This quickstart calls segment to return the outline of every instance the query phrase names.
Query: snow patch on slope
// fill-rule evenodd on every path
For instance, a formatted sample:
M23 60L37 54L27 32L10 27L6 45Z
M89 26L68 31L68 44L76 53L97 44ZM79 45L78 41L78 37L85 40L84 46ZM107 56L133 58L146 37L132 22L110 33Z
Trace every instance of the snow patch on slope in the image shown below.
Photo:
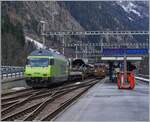
M133 21L135 20L130 17L128 17L129 20Z
M33 42L37 49L46 49L46 46L45 46L41 43L35 40L28 36L25 36L25 39L28 43L28 41ZM51 48L47 49L59 55L62 54L60 52Z
M125 11L128 13L131 13L132 12L140 17L143 16L139 13L141 12L139 12L135 9L139 6L137 6L131 2L127 2L129 3L123 1L119 1L117 2L124 10Z
M37 49L45 49L46 47L41 43L27 36L25 36L25 40L28 41L33 42Z
M140 17L141 17L141 14L137 11L133 9L132 11L131 9L132 12L136 14Z

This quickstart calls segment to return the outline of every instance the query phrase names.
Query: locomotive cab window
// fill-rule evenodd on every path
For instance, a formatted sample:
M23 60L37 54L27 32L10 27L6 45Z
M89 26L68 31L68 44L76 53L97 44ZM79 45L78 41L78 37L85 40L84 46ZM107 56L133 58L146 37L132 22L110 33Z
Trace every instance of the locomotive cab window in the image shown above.
M54 59L50 59L49 61L49 65L54 65Z
M32 67L44 67L48 66L48 58L32 58L28 60L28 65L30 65Z

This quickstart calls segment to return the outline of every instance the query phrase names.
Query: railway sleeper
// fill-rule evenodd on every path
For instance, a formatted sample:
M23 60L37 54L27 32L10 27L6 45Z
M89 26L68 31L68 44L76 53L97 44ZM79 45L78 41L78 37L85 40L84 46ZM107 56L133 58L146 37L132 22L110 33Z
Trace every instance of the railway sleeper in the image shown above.
M77 99L90 88L94 85L94 84L90 86L89 85L86 89L85 87L85 90L84 90L80 93L74 97L69 99L62 104L61 103L60 107L53 112L47 115L40 120L43 121L50 121L51 120L63 110L74 101Z
M7 108L5 108L5 109L1 111L1 115L5 115L5 114L10 112L20 106L25 104L29 101L32 100L32 96L33 97L41 92L42 91L38 91L34 93L33 94L26 98L21 101L17 102L18 103L13 104Z
M29 112L33 111L36 107L40 105L40 103L38 103L36 104L31 106L25 109L20 111L7 116L3 118L2 117L2 121L15 121L13 120L17 119L22 116Z

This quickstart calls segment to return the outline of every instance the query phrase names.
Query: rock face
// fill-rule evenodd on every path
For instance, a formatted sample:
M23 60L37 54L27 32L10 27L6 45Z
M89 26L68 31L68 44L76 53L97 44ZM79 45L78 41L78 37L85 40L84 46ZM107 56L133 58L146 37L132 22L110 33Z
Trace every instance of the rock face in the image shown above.
M118 2L120 1L114 2L109 1L104 2L98 1L100 2L87 2L81 1L73 2L65 1L67 2L41 1L26 1L20 2L10 1L2 2L2 61L2 65L9 65L7 64L15 65L19 65L17 64L24 65L26 57L30 52L36 48L34 44L30 42L26 43L24 36L28 36L41 43L42 43L41 30L41 26L40 21L42 20L46 21L46 31L72 31L95 30L148 30L148 22L149 18L148 13L148 2L142 2L126 1ZM124 36L104 36L104 41L108 42L117 43L115 42L121 43L124 38L130 42L137 42L146 41L147 36L130 36L122 37ZM78 36L68 36L64 38L67 40L66 43L81 43L82 39L82 43L93 42L91 43L99 42L101 36L90 37ZM62 37L50 36L46 36L46 46L59 50L57 51L62 51ZM75 48L66 48L65 53L66 57L75 56L74 54ZM11 61L12 57L14 57L14 62ZM18 33L16 34L14 33L14 29ZM20 58L19 60L18 55ZM19 30L16 29L19 28ZM13 49L10 48L13 47Z
M17 31L18 34L26 36L26 35L40 42L42 42L41 33L41 28L40 21L43 20L47 22L46 25L46 31L64 31L73 30L75 31L84 30L76 20L72 17L68 11L58 5L57 2L41 2L43 1L35 2L31 1L25 2L17 2L12 1L8 2L2 2L2 29L2 41L2 52L2 63L3 65L7 65L11 64L12 65L16 65L20 64L21 65L25 63L25 59L28 54L33 50L35 49L35 46L31 43L30 42L26 43L24 37L22 39L20 38L15 39L17 35L13 33L13 30L18 28L18 22L21 27L21 31ZM57 48L61 47L63 41L59 39L62 37L47 37L47 39L46 44L51 47L53 48ZM20 58L16 57L14 58L14 62L10 59L18 54L19 54ZM69 38L68 36L68 40L72 40ZM16 48L15 45L19 45ZM14 53L14 52L18 52L19 53ZM23 45L20 44L24 43ZM13 49L10 48L13 47ZM21 61L19 60L22 59Z
M91 2L59 2L60 4L64 4L64 5L75 19L87 30L131 30L148 30L148 15L149 17L148 10L148 3L142 2L124 1L118 2L120 1L114 2L108 1L104 2L98 1L100 2L93 2L89 1Z
M70 2L66 1L68 2L59 2L59 4L68 10L71 14L80 24L86 30L112 30L127 30L125 31L132 30L148 30L149 24L148 3L146 2L140 2L126 1L118 2L120 1L114 2L108 1L104 2L98 1L94 2L88 1L90 2L83 2L85 1L79 2ZM137 36L133 38L133 36L127 36L127 40L133 42L141 41L146 41L147 36ZM124 36L120 36L113 38L115 36L111 36L105 41L113 41L112 43L119 41L121 41L118 43L122 43L123 37Z
M62 31L75 30L73 31L83 30L83 29L77 21L71 16L69 12L61 7L55 2L44 2L40 1L36 2L35 1L21 2L15 2L11 1L13 2L4 2L9 6L7 6L6 10L10 17L11 21L13 21L17 20L21 22L23 26L24 32L30 34L34 35L38 34L39 38L40 32L40 21L42 20L46 21L46 30L49 31Z

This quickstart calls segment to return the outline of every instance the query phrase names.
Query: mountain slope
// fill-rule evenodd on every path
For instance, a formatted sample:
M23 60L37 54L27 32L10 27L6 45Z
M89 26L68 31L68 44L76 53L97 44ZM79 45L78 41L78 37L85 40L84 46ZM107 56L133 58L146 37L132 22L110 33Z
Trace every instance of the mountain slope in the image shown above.
M15 1L6 1L2 3L2 21L1 23L3 28L2 31L2 48L2 61L3 65L11 64L14 65L19 65L17 64L24 65L26 57L30 52L36 48L34 44L30 42L25 41L25 37L23 36L28 36L34 40L36 40L42 43L41 32L41 28L40 21L42 20L46 21L46 31L68 31L101 30L148 30L148 24L149 20L148 11L148 2L126 1L117 2L107 1L90 1L83 2L85 1L78 1L74 2L70 1L61 2L43 1L21 1L23 2ZM104 41L115 43L122 43L124 38L129 42L142 42L147 41L148 36L133 36L104 36ZM102 36L90 36L85 37L83 36L68 36L64 38L67 40L66 43L84 43L91 42L93 43L101 41ZM46 36L46 45L51 48L57 49L58 51L62 51L62 37L50 36ZM65 51L65 55L69 57L74 57L74 53L75 49L73 48L67 48ZM11 62L12 57L15 57L13 63ZM17 55L19 55L22 60L18 59ZM6 28L12 31L7 32ZM13 47L13 49L10 48ZM7 58L10 57L10 59Z
M119 30L124 31L148 30L149 21L148 4L147 2L139 1L141 2L127 1L121 1L123 2L115 1L88 1L78 1L74 2L70 1L65 1L67 2L58 2L61 6L68 10L71 14L80 24L85 30L89 30L91 31L96 30L107 31L109 30L113 31ZM113 43L117 43L116 42L120 43L124 42L122 40L126 39L127 42L144 42L148 41L148 36L142 36L144 35L138 36L134 36L130 35L126 36L122 36L118 35L120 36L105 36L104 42L105 41ZM91 40L91 38L87 39L96 42L93 40L97 40L93 36ZM101 36L98 37L101 38Z
M40 22L41 20L45 20L47 22L46 27L46 31L52 31L73 30L75 31L80 30L84 30L76 20L71 16L69 12L62 8L57 4L57 2L50 2L37 1L39 2L33 1L21 1L23 2L15 1L4 1L6 2L2 2L2 23L1 21L2 27L2 65L24 65L26 57L31 51L35 49L35 47L32 42L25 43L25 37L26 35L40 42L42 42L41 33L41 27ZM62 45L61 47L62 43L59 37L47 37L46 45L53 48L60 49L61 51ZM21 38L17 38L18 34L20 36L21 34ZM68 37L68 40L71 40L70 37ZM11 59L14 57L14 58L13 62ZM53 14L57 14L55 15L53 17ZM6 30L10 30L9 32ZM13 52L15 51L16 53Z
M59 4L67 9L68 9L73 17L87 30L148 30L148 21L149 17L148 10L148 4L144 2L122 1L123 2L107 1L94 1L96 2L90 1L89 2L79 1L75 2L69 1L65 2L59 2Z

